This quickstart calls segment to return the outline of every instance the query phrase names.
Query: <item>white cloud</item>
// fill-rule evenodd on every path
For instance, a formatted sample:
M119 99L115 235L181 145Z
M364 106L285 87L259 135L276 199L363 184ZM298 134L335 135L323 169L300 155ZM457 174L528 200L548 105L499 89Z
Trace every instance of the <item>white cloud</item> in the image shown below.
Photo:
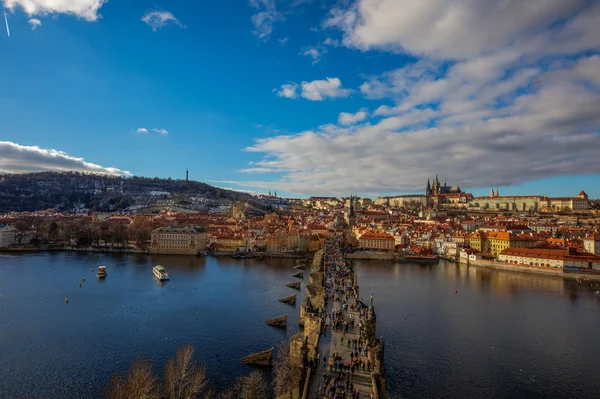
M252 34L258 37L262 40L267 40L272 32L273 30L273 26L276 22L283 21L284 19L283 15L276 10L275 0L249 0L249 5L257 10L257 12L251 16L251 21L255 29Z
M316 47L310 47L303 49L300 53L300 55L308 56L308 57L312 58L313 62L312 63L313 65L319 62L324 52L324 49L320 49Z
M261 170L244 169L245 174L272 172L283 173L279 181L250 180L236 183L250 187L275 189L307 195L339 195L354 191L382 193L421 192L429 175L438 173L464 188L486 187L516 184L548 177L600 173L597 153L600 143L600 57L581 55L576 58L568 57L560 61L532 66L519 60L516 65L489 71L461 63L448 67L435 63L411 65L370 78L371 87L382 89L374 93L395 100L396 104L379 107L373 114L382 118L375 122L352 121L354 114L340 115L337 122L344 127L328 124L315 130L260 139L246 150L264 155L264 159L251 165Z
M587 6L595 2L581 0L538 0L522 1L466 0L459 1L449 0L354 0L346 7L338 7L333 9L323 24L327 29L332 27L343 31L343 45L364 50L379 49L410 53L444 59L465 59L497 51L512 45L525 48L537 42L544 42L552 46L535 46L546 51L576 52L585 47L596 47L600 43L599 26L593 20L598 18L600 5ZM554 24L573 17L570 24Z
M294 99L298 97L297 90L298 90L298 86L297 84L292 82L292 83L285 84L281 85L280 89L273 89L273 92L276 92L279 97L283 97L287 98Z
M38 19L32 18L28 20L28 22L30 25L32 30L34 30L38 27L42 25L41 21Z
M83 158L79 158L71 156L61 151L53 149L45 149L35 146L23 146L16 143L4 141L0 141L0 173L24 173L46 171L57 171L55 172L70 171L114 175L120 175L131 176L130 172L112 167L105 167L84 161Z
M600 68L600 2L584 0L536 0L524 1L472 0L350 0L338 2L323 24L323 28L342 31L341 45L363 51L378 50L409 54L418 61L372 76L363 76L360 92L367 99L388 99L388 103L377 108L372 114L379 119L365 123L367 115L342 113L335 124L325 124L314 130L260 139L246 151L264 155L262 162L274 162L273 166L256 162L245 173L280 172L280 180L237 182L244 185L314 195L346 194L350 192L421 192L429 175L438 173L464 188L510 185L548 177L600 173L600 164L596 154L600 145ZM336 77L294 85L294 95L316 101L350 94ZM339 43L333 38L320 45L333 46Z
M148 133L148 129L144 128L138 128L137 131L137 133Z
M29 16L38 15L44 16L50 14L69 14L90 21L96 21L99 17L98 10L109 0L4 0L5 7L12 10L16 7L22 8Z
M169 133L166 129L162 129L154 128L151 130L156 133L158 133L165 136L169 134Z
M362 109L355 113L351 113L341 112L338 117L338 123L341 125L352 125L362 121L367 118L368 114L366 109Z
M171 12L165 11L152 11L147 13L140 19L145 23L152 28L153 31L157 31L158 29L162 28L168 24L171 23L183 28L185 27L180 22Z
M283 37L285 38L280 38L278 39L279 43L283 46L286 46L289 40L289 37Z
M340 44L338 40L330 38L327 38L324 42L323 40L323 45L328 46L334 47L338 47Z
M321 101L326 98L347 97L351 94L352 90L343 88L339 78L330 78L328 77L324 80L315 80L311 82L302 82L301 87L302 91L301 96L312 101Z
M284 84L278 89L273 89L273 92L277 93L278 96L293 99L298 98L298 89L300 89L300 96L311 101L322 101L327 98L331 98L348 97L352 92L352 90L343 88L339 78L330 78L328 77L324 80L304 81L299 85L294 82Z

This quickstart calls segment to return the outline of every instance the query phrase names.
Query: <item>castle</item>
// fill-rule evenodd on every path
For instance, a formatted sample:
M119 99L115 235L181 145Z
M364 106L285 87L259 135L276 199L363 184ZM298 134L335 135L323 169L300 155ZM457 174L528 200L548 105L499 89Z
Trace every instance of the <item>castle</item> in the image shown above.
M383 204L389 206L403 206L419 204L425 207L436 207L442 204L465 204L471 201L473 198L472 194L463 192L459 186L448 186L445 180L443 186L439 180L437 174L434 179L428 179L425 191L425 194L416 194L387 197L380 197L376 199L375 204Z
M433 197L445 194L458 194L462 193L459 186L447 186L446 181L442 187L440 183L437 174L434 180L433 178L433 185L430 184L430 180L428 178L426 189L426 196L430 196Z

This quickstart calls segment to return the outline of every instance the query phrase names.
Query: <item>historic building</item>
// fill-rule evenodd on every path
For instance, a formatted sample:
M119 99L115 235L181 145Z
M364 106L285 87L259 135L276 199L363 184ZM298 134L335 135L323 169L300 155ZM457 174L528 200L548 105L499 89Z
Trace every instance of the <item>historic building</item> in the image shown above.
M480 208L493 210L516 211L522 212L527 211L577 211L590 209L587 194L582 190L577 197L556 197L554 198L542 196L499 196L499 191L491 188L489 197L478 197L473 199L473 205Z
M381 205L401 207L405 207L409 206L416 207L434 207L443 204L465 204L471 201L473 198L472 194L463 192L459 186L448 186L446 182L442 185L439 180L438 175L432 180L428 179L424 194L414 194L383 197L378 197L375 201L375 205Z
M583 241L584 247L586 251L595 255L600 255L600 234L596 233L588 236L583 239Z
M503 250L510 248L533 248L537 243L529 237L504 231L491 231L487 232L479 230L472 234L469 238L470 247L482 253L488 253L495 257L497 257Z
M579 252L574 248L561 248L557 249L539 248L508 248L501 252L498 259L503 262L519 265L552 267L556 268L569 267L573 267L598 270L600 267L600 257L594 255L586 252Z
M588 195L582 190L577 197L551 197L543 199L540 204L543 211L571 211L588 210L589 206Z
M498 191L494 192L492 188L491 195L486 197L477 197L473 199L473 205L482 209L514 211L518 211L522 212L529 211L537 211L540 209L540 205L544 197L540 196L499 196Z
M384 232L380 232L368 231L359 236L359 248L365 249L380 250L394 250L395 244L395 240L393 236Z
M150 253L177 254L187 254L194 255L202 253L207 249L207 234L206 230L200 227L180 227L172 226L170 227L163 227L153 230L151 234L151 240Z

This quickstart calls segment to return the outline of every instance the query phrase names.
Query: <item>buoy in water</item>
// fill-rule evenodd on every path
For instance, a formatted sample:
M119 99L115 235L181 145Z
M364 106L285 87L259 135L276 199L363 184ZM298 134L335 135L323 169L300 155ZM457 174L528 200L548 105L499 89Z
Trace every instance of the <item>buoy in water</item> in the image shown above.
M83 277L83 282L85 282L85 277Z
M81 280L79 283L79 287L82 287L82 283Z
M94 272L94 270L95 269L91 268L91 272Z
M65 302L67 305L69 300L67 296L65 299Z

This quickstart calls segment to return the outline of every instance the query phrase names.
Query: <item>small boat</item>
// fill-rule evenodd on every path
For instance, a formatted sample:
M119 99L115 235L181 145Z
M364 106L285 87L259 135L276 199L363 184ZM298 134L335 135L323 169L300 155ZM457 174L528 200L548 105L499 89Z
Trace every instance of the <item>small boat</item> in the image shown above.
M98 279L102 279L106 278L107 274L106 270L106 266L99 266L96 275Z
M233 258L238 259L249 259L253 257L254 256L250 253L246 252L236 252L235 254L234 252Z
M153 273L156 278L160 281L165 281L169 280L169 276L166 270L163 266L159 265L158 265L153 268Z

